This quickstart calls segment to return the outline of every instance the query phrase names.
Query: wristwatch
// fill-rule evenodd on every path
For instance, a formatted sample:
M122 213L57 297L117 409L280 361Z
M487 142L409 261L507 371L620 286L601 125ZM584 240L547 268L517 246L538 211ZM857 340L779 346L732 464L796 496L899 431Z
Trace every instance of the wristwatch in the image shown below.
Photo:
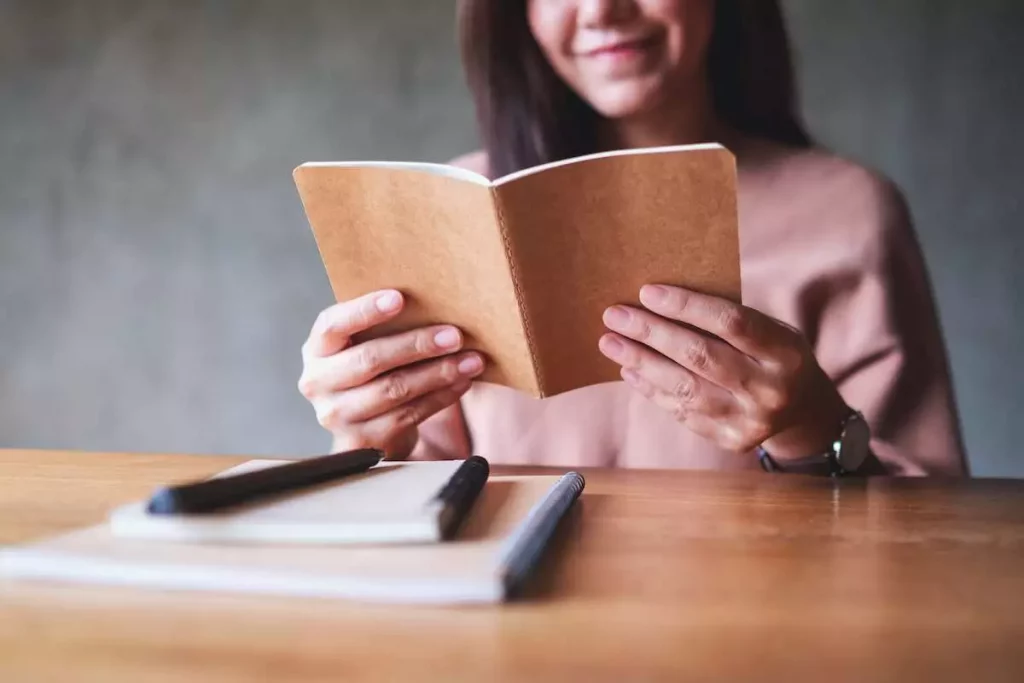
M815 471L819 470L823 459L827 466L829 474L834 477L838 477L854 473L863 465L870 452L870 427L861 413L851 409L841 423L839 435L825 452L793 462L787 462L785 467L780 466L763 447L758 447L757 452L762 468L768 471L790 472Z

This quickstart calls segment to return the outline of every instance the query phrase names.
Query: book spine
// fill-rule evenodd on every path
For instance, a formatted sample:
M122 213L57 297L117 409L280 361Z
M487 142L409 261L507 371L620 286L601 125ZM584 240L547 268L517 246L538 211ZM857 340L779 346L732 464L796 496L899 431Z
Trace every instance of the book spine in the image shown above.
M499 194L492 186L491 195L496 214L499 230L511 277L519 315L524 334L533 372L537 395L543 398L546 394L543 378L538 364L535 344L530 325L529 316L527 315L525 299L513 250L507 227L501 199Z
M489 475L489 462L480 456L472 456L462 463L434 499L442 505L439 524L442 539L446 540L452 537L482 491Z
M585 481L582 475L576 472L569 472L561 477L541 500L536 503L527 516L511 535L500 556L500 562L504 569L503 582L507 598L520 591L536 567L559 523L581 494L585 486Z

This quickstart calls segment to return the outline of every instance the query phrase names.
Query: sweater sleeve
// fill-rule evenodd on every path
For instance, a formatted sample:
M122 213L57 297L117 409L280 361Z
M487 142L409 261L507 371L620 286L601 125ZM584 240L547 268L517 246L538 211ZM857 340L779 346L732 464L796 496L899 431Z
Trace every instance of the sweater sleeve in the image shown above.
M965 475L967 471L945 347L928 275L906 202L897 188L887 181L875 178L869 183L862 202L864 220L860 224L860 237L854 243L852 268L839 276L839 283L820 314L814 348L819 361L835 382L848 405L862 411L872 428L872 451L888 472L897 475Z

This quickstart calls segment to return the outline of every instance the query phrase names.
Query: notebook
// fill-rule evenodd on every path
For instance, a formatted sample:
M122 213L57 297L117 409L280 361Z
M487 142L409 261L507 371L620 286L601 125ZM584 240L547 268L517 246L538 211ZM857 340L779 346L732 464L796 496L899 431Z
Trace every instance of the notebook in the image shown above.
M573 472L560 476L491 476L454 539L438 543L385 544L265 543L232 543L123 536L111 524L104 524L0 551L0 575L13 580L44 580L167 590L210 591L342 599L369 602L453 604L458 603L497 603L515 596L525 585L544 552L558 524L583 491L585 483L581 475ZM407 467L418 467L426 463L407 463Z
M111 532L118 537L183 541L233 543L393 543L438 542L455 530L486 482L487 467L474 470L479 476L455 478L467 461L447 461L398 463L384 461L365 472L248 505L233 507L221 512L193 515L156 515L146 512L146 501L139 501L113 510L109 520ZM220 476L276 466L284 461L254 460L225 471ZM447 504L454 497L457 505Z
M641 285L655 283L678 285L739 301L741 296L735 157L721 145L709 144L618 151L589 155L524 170L492 181L469 171L438 164L375 162L310 162L293 170L294 180L336 299L347 300L378 289L393 288L404 292L408 305L398 317L357 337L357 341L429 324L450 323L464 330L467 347L481 351L489 361L481 380L513 387L539 398L619 378L619 367L599 353L598 340L605 331L601 316L607 306L638 303Z

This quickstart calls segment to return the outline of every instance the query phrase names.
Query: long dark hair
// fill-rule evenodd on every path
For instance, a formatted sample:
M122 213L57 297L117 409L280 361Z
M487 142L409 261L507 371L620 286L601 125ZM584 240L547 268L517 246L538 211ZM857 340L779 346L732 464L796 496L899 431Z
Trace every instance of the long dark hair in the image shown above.
M481 140L488 155L491 175L500 175L538 164L598 151L597 130L600 116L553 71L533 37L527 21L526 0L460 0L458 15L459 39L467 80L476 108ZM795 79L785 23L778 0L715 0L713 35L708 48L707 65L715 113L721 121L743 133L801 147L812 144L798 116Z

